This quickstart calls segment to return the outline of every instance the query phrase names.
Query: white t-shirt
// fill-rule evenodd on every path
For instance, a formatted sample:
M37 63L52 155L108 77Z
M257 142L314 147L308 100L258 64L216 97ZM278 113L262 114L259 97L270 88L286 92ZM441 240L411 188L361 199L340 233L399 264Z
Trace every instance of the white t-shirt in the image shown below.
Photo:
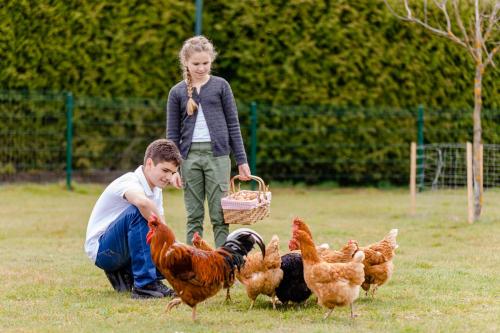
M198 107L197 115L193 134L192 142L211 142L211 139L208 127L206 122L201 104L199 104Z
M95 263L99 246L99 237L106 231L110 224L116 220L131 204L124 197L125 191L143 191L148 199L153 200L160 214L164 216L162 190L156 186L152 191L143 172L143 167L139 166L134 172L129 172L121 176L108 185L97 201L94 207L90 217L87 229L85 245L85 251L88 257Z

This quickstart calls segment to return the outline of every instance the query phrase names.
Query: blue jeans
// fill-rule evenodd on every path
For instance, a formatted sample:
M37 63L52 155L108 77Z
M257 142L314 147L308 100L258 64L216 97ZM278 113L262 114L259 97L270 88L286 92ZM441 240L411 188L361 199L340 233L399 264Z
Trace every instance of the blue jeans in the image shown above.
M152 261L150 247L146 242L146 235L149 230L146 219L141 215L139 210L135 206L131 205L111 224L99 240L99 248L95 264L100 268L109 272L126 269L132 272L134 280L134 286L140 288L155 281L163 278Z

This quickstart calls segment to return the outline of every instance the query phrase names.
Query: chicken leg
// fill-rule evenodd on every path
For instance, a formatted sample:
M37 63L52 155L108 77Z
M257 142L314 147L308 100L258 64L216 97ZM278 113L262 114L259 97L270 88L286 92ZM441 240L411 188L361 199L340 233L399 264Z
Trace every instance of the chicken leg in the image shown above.
M192 307L192 320L195 321L196 321L196 305Z
M365 292L365 296L368 296L371 288L372 284L366 281L364 281L361 286Z
M371 288L371 295L373 299L375 296L375 294L378 288L378 286L376 283L373 288L372 290Z
M324 320L333 312L334 308L333 306L324 316L323 318Z
M166 308L166 312L168 312L173 308L181 304L182 302L181 298L174 298L167 304Z
M353 305L351 302L350 306L351 314L351 318L353 318L353 319L359 316L357 315L359 314L355 314L353 311Z

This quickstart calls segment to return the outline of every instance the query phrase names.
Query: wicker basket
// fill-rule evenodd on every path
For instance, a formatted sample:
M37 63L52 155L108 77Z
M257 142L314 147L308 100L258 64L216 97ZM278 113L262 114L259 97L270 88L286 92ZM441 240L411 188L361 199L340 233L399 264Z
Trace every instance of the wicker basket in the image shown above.
M236 191L234 182L235 178L241 180L239 174L231 179L231 183L230 194L221 200L225 223L228 224L241 224L245 225L252 224L268 216L270 212L271 192L268 191L268 188L260 177L254 176L249 176L258 182L260 190L256 191L240 190L238 185L238 191Z

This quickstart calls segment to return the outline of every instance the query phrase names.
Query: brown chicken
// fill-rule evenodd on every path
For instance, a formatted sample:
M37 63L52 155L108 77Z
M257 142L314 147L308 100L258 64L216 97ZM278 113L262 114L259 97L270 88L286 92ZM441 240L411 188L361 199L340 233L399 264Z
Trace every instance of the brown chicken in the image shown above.
M213 251L214 249L200 236L198 232L195 232L192 238L192 242L193 246L199 249L209 251Z
M193 236L192 241L193 246L199 249L209 251L213 251L214 249L200 236L198 232L195 232ZM231 278L227 280L224 283L224 284L223 288L227 290L226 295L226 301L230 301L231 299L230 293L230 289L233 285L235 280L234 275L229 277Z
M314 243L309 235L302 230L294 229L293 234L293 238L298 244L300 248L304 265L304 278L307 285L318 298L318 304L331 310L324 315L325 319L330 315L335 306L341 306L350 305L352 319L356 316L353 312L353 302L358 298L360 287L364 280L364 264L363 266L364 255L363 251L356 252L351 262L345 263L329 263L321 259L316 248Z
M251 301L250 310L253 306L258 295L263 294L271 297L273 306L273 309L276 309L276 289L283 278L283 271L281 268L281 257L279 251L279 239L277 235L274 235L266 248L264 259L260 253L253 253L247 256L245 264L241 270L242 271L236 273L236 277L246 288L247 294Z
M246 255L250 252L256 242L259 246L265 258L265 246L260 236L255 232L247 228L235 230L229 235L222 247L212 251L201 250L191 246L176 242L174 233L168 226L160 222L156 216L152 215L148 221L149 231L145 239L151 248L151 254L153 262L175 291L178 296L169 302L167 306L167 311L183 302L192 308L192 320L196 319L196 305L214 295L221 290L224 284L233 277L236 269L240 269L244 264Z
M329 249L324 246L316 246L316 249L321 259L327 262L332 263L343 263L351 261L355 253L358 249L358 245L356 241L351 240L338 251ZM313 241L312 234L307 224L300 218L297 217L293 219L292 225L294 230L300 230L306 232ZM297 250L300 248L293 238L289 242L289 250L292 251Z
M361 287L365 290L367 296L371 288L371 294L373 298L378 287L389 281L392 276L394 268L393 259L395 255L395 251L398 247L396 240L398 229L392 229L384 238L384 239L374 244L364 247L358 248L365 253L364 267L365 273L365 279Z

